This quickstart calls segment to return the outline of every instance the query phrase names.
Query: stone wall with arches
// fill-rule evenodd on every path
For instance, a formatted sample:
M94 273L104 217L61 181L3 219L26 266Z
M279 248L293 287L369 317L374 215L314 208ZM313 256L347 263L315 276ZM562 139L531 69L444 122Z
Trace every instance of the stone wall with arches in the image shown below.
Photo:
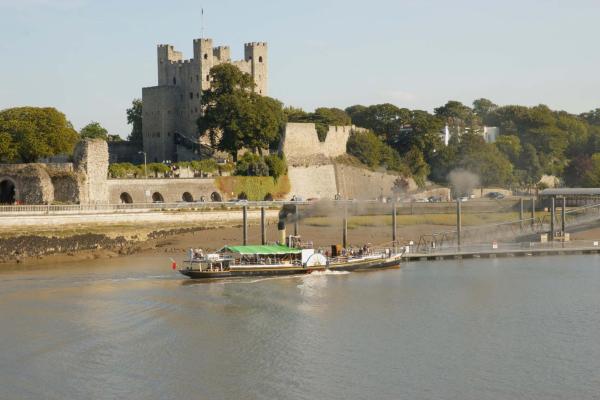
M219 199L223 197L216 187L214 179L196 178L181 178L177 179L110 179L107 183L109 195L109 203L113 204L124 203L138 203L161 202L173 203L177 202L212 201L216 198Z

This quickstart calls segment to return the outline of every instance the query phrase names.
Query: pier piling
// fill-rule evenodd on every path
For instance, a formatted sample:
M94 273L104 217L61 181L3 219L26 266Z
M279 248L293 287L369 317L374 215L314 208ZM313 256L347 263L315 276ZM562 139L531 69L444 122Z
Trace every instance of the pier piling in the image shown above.
M261 244L264 245L266 244L266 232L265 213L265 207L261 207Z
M457 199L456 212L456 220L457 240L457 245L460 249L461 243L461 230L462 226L461 209L461 203L460 199Z
M564 239L565 236L566 224L566 198L564 195L562 198L561 217L561 235Z
M247 227L248 229L247 222L247 206L243 206L243 245L247 245L247 240L248 232Z
M519 216L520 224L520 230L523 231L524 227L524 221L523 223L524 213L524 199L522 198L521 197L520 202Z
M535 226L535 198L532 197L531 200L531 222L532 232Z
M395 198L392 202L392 237L394 244L394 246L397 240L397 214L396 203Z
M343 226L343 239L342 237L343 244L343 248L347 248L347 229L348 223L347 210L347 206L345 203L344 207Z
M294 211L295 215L294 224L294 236L298 236L299 232L299 208L297 204L295 205L294 206Z
M550 240L553 241L555 237L555 198L553 195L551 198L551 212L550 231Z

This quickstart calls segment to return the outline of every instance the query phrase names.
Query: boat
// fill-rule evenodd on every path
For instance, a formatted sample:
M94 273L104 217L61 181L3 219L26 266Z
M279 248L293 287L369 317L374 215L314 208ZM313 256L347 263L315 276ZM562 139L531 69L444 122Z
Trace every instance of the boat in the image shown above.
M357 250L350 250L340 249L340 246L332 246L331 255L307 246L290 246L281 244L263 245L225 246L213 253L204 254L200 249L190 249L186 260L178 271L182 274L193 279L229 278L251 276L298 275L327 270L334 271L351 271L389 268L399 266L402 254L389 249L372 250L366 246ZM172 267L177 268L175 262Z

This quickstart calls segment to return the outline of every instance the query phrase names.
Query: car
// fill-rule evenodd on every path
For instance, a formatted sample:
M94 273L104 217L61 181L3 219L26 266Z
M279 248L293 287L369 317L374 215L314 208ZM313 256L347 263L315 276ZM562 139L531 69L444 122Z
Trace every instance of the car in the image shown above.
M462 202L468 201L469 199L469 197L467 196L461 196L463 197L459 197L458 200Z
M442 200L442 196L431 196L427 199L429 203L441 202Z
M247 204L248 202L248 200L246 199L236 199L235 201L239 204Z
M505 195L499 192L490 192L486 194L486 198L487 197L491 199L501 199L505 198Z
M425 203L429 202L428 199L421 198L417 198L412 200L415 202L420 203Z

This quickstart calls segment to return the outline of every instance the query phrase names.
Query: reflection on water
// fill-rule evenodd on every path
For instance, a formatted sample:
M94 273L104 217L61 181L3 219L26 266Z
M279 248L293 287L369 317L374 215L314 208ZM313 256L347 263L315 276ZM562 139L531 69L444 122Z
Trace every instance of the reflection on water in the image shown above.
M228 399L394 399L403 398L510 399L595 398L600 391L600 341L596 340L600 329L600 269L598 256L531 258L414 263L397 270L347 274L319 273L295 277L241 279L194 283L171 272L163 259L138 256L112 260L96 260L72 266L0 273L0 344L0 398L189 399L205 398Z

